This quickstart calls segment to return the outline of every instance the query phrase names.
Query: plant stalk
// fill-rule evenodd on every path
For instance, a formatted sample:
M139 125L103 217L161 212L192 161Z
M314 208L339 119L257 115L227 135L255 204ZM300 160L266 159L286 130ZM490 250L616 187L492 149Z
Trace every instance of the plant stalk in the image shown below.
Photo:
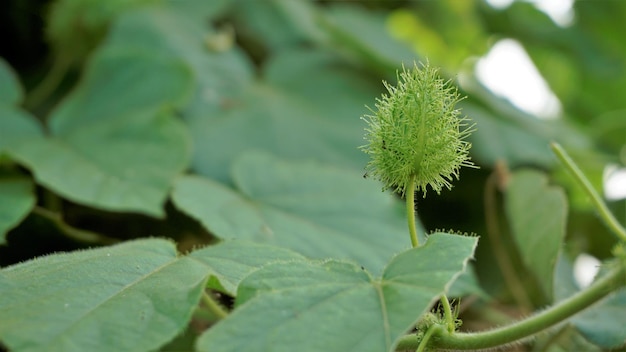
M444 317L446 322L446 326L449 333L453 333L454 332L456 327L455 324L455 319L452 314L451 307L448 300L447 295L443 294L440 299L444 312Z
M412 246L414 248L419 246L419 241L417 235L415 216L415 189L416 187L415 182L416 176L414 175L411 179L405 192L406 204L406 208L407 218L409 230Z
M573 176L577 182L581 185L591 199L598 211L602 219L606 224L619 239L619 240L626 243L626 229L622 226L608 209L607 206L580 169L574 162L564 149L558 143L554 142L549 145L555 154Z
M25 106L31 109L35 109L50 97L50 96L63 80L64 77L70 67L70 61L64 57L58 56L54 60L50 69L45 76L34 89L31 90L26 98Z
M209 310L220 320L225 318L228 316L228 312L212 297L205 291L203 291L202 296L202 301Z

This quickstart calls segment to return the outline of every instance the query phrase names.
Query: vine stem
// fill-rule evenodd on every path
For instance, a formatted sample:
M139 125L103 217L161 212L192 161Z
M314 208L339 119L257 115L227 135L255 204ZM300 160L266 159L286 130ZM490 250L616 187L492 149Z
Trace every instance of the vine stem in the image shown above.
M626 231L608 209L607 206L580 169L574 162L564 149L558 143L554 142L549 145L555 154L573 176L577 182L581 185L596 207L597 208L602 219L612 231L622 242L626 242Z
M567 319L587 308L605 297L614 290L626 284L626 270L624 266L624 262L620 261L618 267L613 269L585 289L562 301L548 309L513 324L484 332L470 333L450 333L444 329L436 330L432 338L431 347L443 349L464 350L486 349L505 345L531 336ZM397 345L397 350L413 350L418 347L420 343L415 335L410 335L402 338Z
M203 302L210 311L220 320L225 318L228 316L228 312L218 303L216 302L214 298L209 295L206 291L202 291L202 300Z
M430 327L426 332L420 342L420 343L415 352L422 352L426 351L427 346L430 339L437 330L442 328L440 326L435 324L435 325L430 326Z
M416 176L413 174L405 192L407 218L409 230L412 246L414 248L419 246L419 241L417 235L415 216L415 192L416 184L415 186Z
M112 245L120 242L120 240L97 233L77 228L67 224L59 214L41 207L35 206L32 211L32 212L50 221L70 239L83 243L93 245Z
M453 333L455 330L455 319L452 314L451 307L448 300L447 295L443 294L440 299L444 312L444 316L446 323L447 329L449 333Z

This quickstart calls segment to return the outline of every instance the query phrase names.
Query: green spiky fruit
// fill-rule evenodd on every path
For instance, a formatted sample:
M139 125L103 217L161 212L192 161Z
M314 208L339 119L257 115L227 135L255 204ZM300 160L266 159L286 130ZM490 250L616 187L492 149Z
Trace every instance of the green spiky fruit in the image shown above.
M369 142L360 148L371 157L366 169L368 174L382 181L385 189L392 188L404 194L410 183L414 182L417 190L426 194L427 186L438 193L445 187L450 189L452 180L459 177L460 166L474 166L469 156L470 143L466 139L471 132L473 126L466 117L461 117L460 111L454 106L462 99L457 90L446 81L439 77L438 70L427 65L420 67L415 64L411 70L404 69L398 76L398 83L395 87L383 82L388 92L379 98L371 115L366 115L362 117L367 123L365 139Z

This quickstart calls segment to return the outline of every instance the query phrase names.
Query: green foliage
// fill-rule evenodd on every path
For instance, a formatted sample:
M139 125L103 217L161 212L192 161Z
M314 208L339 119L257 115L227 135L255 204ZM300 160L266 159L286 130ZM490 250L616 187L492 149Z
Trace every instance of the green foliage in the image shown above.
M367 271L356 265L339 261L278 263L266 266L244 279L239 286L235 313L200 337L197 348L201 351L234 351L250 349L258 351L288 351L296 349L308 351L333 350L391 351L400 336L416 322L415 317L425 313L435 299L444 292L454 278L465 266L477 242L475 238L438 233L432 235L424 246L406 251L393 258L380 276L373 276Z
M502 326L505 339L490 346L503 348L518 331L501 309L520 317L544 334L524 345L535 351L624 348L623 261L615 260L610 248L623 239L624 202L587 201L590 188L600 190L606 164L626 165L624 104L626 51L625 2L574 2L575 23L560 28L531 3L515 2L507 9L495 10L482 1L347 2L274 0L154 1L51 0L45 6L36 1L9 0L0 5L0 19L9 27L0 62L0 347L13 351L112 351L183 350L324 351L454 348L465 338L481 346L490 338L451 330ZM539 120L483 87L472 70L476 60L497 38L512 38L520 41L562 104L563 117L551 121ZM573 282L571 260L586 251L604 262L596 286L582 290ZM442 195L417 200L418 226L407 239L405 213L414 221L413 192L404 190L417 165L428 177L417 180L422 191L429 186ZM553 141L561 143L591 182L583 183L567 174L547 145ZM573 295L588 305L600 299L594 287L616 294L575 316L563 315L551 331L541 324L568 309ZM408 193L406 210L396 194L380 192L381 184L363 175L369 156L375 157L366 174L382 178L385 187ZM411 117L417 107L426 115L404 131L394 119ZM380 177L379 166L412 171L393 178ZM368 126L360 119L369 105L377 108ZM385 134L372 138L382 122L389 122ZM405 70L420 62L428 63L421 71ZM470 163L469 158L481 168L458 169ZM453 235L456 231L475 233L476 237ZM433 83L443 89L436 91L419 82ZM463 115L472 120L469 135ZM394 159L401 150L408 158Z
M5 60L0 59L0 82L3 82L0 86L0 99L2 99L0 103L7 104L13 104L18 103L22 100L23 94L22 89L17 78L15 74Z
M359 174L314 163L289 163L266 154L250 152L235 160L231 174L236 190L231 189L222 184L197 176L187 176L177 180L172 197L177 207L196 218L217 237L224 239L238 238L273 244L294 250L311 258L328 258L351 259L375 273L380 272L391 256L408 247L402 215L394 205L395 200L381 192L377 185L361 178Z
M0 174L0 192L3 196L3 201L0 205L0 234L3 234L21 222L24 218L31 210L35 203L36 199L33 190L34 186L31 180L20 175L4 174ZM4 234L0 237L0 242L5 242Z
M547 178L541 173L529 170L521 170L512 175L506 190L506 198L505 202L513 237L524 263L539 281L542 291L550 298L553 287L554 267L564 239L567 210L567 200L562 190L547 184Z
M55 350L63 351L106 350L153 350L171 339L184 328L199 298L206 279L206 270L201 264L187 258L178 259L174 244L166 240L150 239L136 241L101 249L48 256L14 266L3 270L3 278L0 284L3 293L0 299L0 309L3 317L0 321L0 334L7 345L16 350L44 351Z

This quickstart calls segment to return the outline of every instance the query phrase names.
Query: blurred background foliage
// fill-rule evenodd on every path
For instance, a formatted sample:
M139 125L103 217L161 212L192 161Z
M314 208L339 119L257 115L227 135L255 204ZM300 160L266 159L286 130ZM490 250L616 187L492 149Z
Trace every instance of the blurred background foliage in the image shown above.
M210 1L158 0L4 0L0 6L0 24L3 34L0 65L0 195L0 265L4 266L50 252L111 243L142 236L168 236L177 240L182 250L215 240L212 233L195 220L194 212L172 202L168 195L178 175L192 172L231 187L238 185L236 170L242 155L259 150L290 162L312 161L362 174L367 157L357 149L362 143L364 123L359 119L383 92L382 79L394 84L397 70L416 61L433 64L467 96L460 107L476 124L471 155L480 170L463 169L454 190L418 199L418 212L425 230L450 229L482 235L475 268L483 289L505 302L511 299L502 284L485 223L485 183L495 169L502 185L511 169L532 168L544 171L567 192L570 205L565 249L571 259L583 251L605 259L614 240L600 222L581 191L557 163L547 144L557 140L571 153L598 190L603 190L607 165L626 165L626 1L574 1L572 23L560 25L531 2L516 2L499 9L482 0L399 1L374 1L214 0ZM556 118L542 119L488 89L477 77L476 64L501 39L513 39L521 44L559 101L561 110ZM508 229L499 193L497 203L498 227L505 235ZM613 200L609 204L623 224L626 213L623 200ZM505 246L516 254L514 242L505 240ZM106 178L112 174L129 182L125 183ZM545 297L534 299L537 305L545 303ZM522 257L512 260L523 267Z

